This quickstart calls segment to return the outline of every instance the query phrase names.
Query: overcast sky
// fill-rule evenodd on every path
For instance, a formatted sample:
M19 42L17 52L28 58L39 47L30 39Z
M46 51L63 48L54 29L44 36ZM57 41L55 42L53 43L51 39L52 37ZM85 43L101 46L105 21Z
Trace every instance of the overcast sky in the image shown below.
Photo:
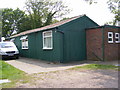
M72 12L68 15L65 17L71 17L83 14L85 14L93 20L100 25L104 25L105 23L113 20L114 15L110 13L109 8L108 10L108 5L105 3L109 0L98 0L98 3L96 4L89 5L89 4L82 0L64 0L62 1L66 3L65 4L69 6L70 9L72 9ZM19 8L24 10L24 8L25 4L24 4L26 0L0 0L0 8L14 8L14 9L18 7Z

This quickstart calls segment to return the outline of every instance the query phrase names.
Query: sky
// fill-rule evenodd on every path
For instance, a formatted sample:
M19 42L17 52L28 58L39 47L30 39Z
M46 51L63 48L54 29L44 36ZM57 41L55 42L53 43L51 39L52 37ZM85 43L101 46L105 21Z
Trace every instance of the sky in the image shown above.
M83 0L63 0L63 1L65 4L66 5L71 9L72 9L71 13L65 16L66 17L73 17L79 15L85 14L94 21L100 25L103 25L107 22L109 22L113 20L114 19L114 15L110 13L110 10L108 9L108 5L105 3L109 0L95 0L99 2L96 4L89 5L88 3ZM26 5L24 4L26 0L0 0L0 8L11 8L16 9L17 7L23 10L25 10L24 6Z

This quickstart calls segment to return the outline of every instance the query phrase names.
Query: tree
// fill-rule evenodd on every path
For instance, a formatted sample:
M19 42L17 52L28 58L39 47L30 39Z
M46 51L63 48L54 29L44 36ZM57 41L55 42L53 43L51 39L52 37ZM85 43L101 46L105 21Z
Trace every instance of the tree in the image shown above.
M2 12L2 36L5 37L10 36L11 35L13 31L12 27L13 19L12 20L13 16L13 9L4 9Z
M9 8L3 9L2 14L2 36L5 37L9 37L14 34L17 34L24 31L36 28L38 28L54 23L58 21L54 18L60 17L64 15L69 12L69 8L68 10L66 5L65 7L62 1L43 0L28 0L26 3L26 10L27 14L25 14L25 11L23 11L18 8L14 10L11 8Z
M114 20L113 21L113 25L114 25L118 22L116 21L120 21L120 0L110 0L107 2L109 6L109 8L111 11L115 16Z
M18 33L22 31L23 31L24 27L23 29L23 24L24 24L26 19L25 14L26 13L18 8L14 10L11 8L7 8L3 10L2 13L2 36L7 37L11 36L14 32Z
M26 10L29 14L31 22L31 24L32 28L36 28L44 26L51 24L54 18L60 17L68 13L69 13L70 10L66 8L68 7L64 5L62 1L45 0L28 0L26 3Z
M108 6L111 11L111 14L112 12L115 16L113 22L112 22L114 26L117 22L118 21L120 21L120 0L108 0L107 2ZM96 3L97 0L84 0L86 1L90 3L90 4L95 3Z
M86 0L84 1L89 2L89 4L97 3L97 1L95 0Z
M32 28L35 28L43 26L42 25L42 17L43 15L42 14L44 6L43 2L38 2L35 0L28 0L26 3L26 11L28 12L31 23L30 24Z
M31 25L31 21L29 16L27 15L25 15L24 19L24 23L23 21L19 27L21 28L19 28L19 32L18 33L32 29Z

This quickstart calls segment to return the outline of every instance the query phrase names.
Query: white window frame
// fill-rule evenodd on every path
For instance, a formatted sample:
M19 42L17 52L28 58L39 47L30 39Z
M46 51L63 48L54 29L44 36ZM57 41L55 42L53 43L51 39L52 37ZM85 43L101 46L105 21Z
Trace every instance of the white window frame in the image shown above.
M115 33L115 40L116 43L120 43L120 34L119 33ZM117 42L116 40L117 38L118 40ZM118 38L117 36L118 34Z
M22 42L22 49L28 49L28 39L23 39Z
M15 38L10 39L11 42L14 42L15 40Z
M108 43L113 43L113 32L108 32L108 38ZM112 41L109 41L109 39L112 39ZM109 36L110 35L111 33L111 36Z
M29 36L23 36L19 39L21 40L22 48L23 49L28 49L28 41L27 37Z
M48 31L44 31L42 34L43 40L43 49L53 49L53 39L52 30ZM51 36L51 47L45 47L48 45L45 45L45 38L50 38ZM50 33L50 35L46 36L45 35L46 33Z

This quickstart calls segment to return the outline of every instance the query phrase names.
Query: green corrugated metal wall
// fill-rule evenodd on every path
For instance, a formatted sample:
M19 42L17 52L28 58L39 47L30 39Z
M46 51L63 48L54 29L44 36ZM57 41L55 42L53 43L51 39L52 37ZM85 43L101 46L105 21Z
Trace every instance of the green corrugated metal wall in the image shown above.
M61 39L59 34L57 31L56 33L54 29L53 32L53 43L54 41L53 45L53 49L51 50L44 50L42 49L43 47L42 32L32 33L28 35L28 39L29 49L21 49L21 43L20 38L21 36L16 38L15 41L16 45L17 45L20 52L20 55L25 57L38 59L51 61L55 61L60 62L61 58L62 57L60 53L61 49L60 40Z
M84 16L80 18L72 21L63 25L59 27L59 31L60 30L64 32L64 43L63 41L64 45L64 62L75 61L86 60L86 36L85 29L89 27L97 26L99 25L93 22L88 18L85 16Z
M21 45L20 36L15 39L15 42L20 52L20 55L25 57L38 59L51 61L62 62L66 62L78 60L85 60L86 58L86 41L85 28L96 26L99 26L85 16L82 17L65 24L60 26L56 29L52 29L53 33L53 49L51 50L44 50L42 49L43 47L42 32L44 31L40 31L35 33L28 34L28 39L29 49L27 50L23 50L21 49ZM59 32L57 31L61 31L64 33Z

